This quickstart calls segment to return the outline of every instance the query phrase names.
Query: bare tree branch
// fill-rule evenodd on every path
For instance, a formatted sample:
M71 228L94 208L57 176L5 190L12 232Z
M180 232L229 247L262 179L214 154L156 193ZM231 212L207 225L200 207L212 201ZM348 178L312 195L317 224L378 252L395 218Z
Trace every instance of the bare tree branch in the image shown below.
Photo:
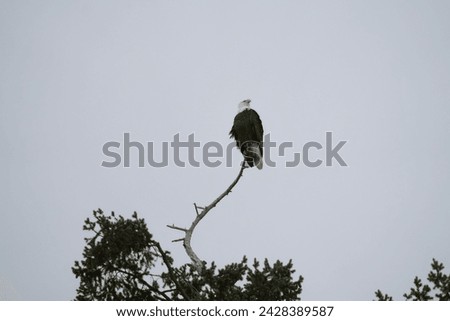
M176 225L167 225L167 227L178 230L185 232L187 232L187 229L175 226Z
M231 192L234 187L238 182L243 175L244 168L247 168L245 161L243 161L239 172L236 178L226 190L217 198L210 204L205 207L201 207L194 203L194 207L196 212L196 216L189 229L181 228L174 225L167 225L167 227L174 229L180 230L185 232L185 237L181 239L173 240L175 241L179 241L183 240L183 245L195 268L200 274L204 266L203 262L196 254L193 250L191 244L191 239L195 228L198 224L206 215L209 211L213 208L227 195Z

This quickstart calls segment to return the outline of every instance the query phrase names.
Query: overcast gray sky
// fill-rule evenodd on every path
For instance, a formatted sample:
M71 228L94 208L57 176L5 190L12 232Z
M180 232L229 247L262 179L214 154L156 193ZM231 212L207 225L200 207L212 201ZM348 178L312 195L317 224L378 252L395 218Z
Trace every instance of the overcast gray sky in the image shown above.
M54 1L0 1L0 191L1 209L0 240L0 299L39 300L73 300L78 283L71 271L74 260L80 260L84 242L83 222L97 207L129 217L135 210L146 220L152 233L173 255L177 266L189 261L180 243L170 243L182 235L165 227L167 223L188 226L194 217L193 202L208 204L230 184L239 170L240 152L233 150L233 168L190 167L138 168L136 156L130 168L102 168L104 142L122 141L123 133L129 132L132 140L160 144L178 133L183 140L192 132L199 142L217 141L225 146L239 100L249 98L261 117L265 128L275 142L292 141L297 152L310 140L325 144L326 131L332 131L334 141L348 140L340 153L349 167L331 166L285 168L282 162L262 170L248 169L236 189L197 226L192 245L202 259L221 265L238 261L243 257L287 261L292 258L298 274L305 276L303 300L372 300L378 287L399 299L411 285L415 274L425 278L433 256L450 268L450 173L449 169L450 151L450 2L446 1L91 1ZM323 158L323 150L311 154Z

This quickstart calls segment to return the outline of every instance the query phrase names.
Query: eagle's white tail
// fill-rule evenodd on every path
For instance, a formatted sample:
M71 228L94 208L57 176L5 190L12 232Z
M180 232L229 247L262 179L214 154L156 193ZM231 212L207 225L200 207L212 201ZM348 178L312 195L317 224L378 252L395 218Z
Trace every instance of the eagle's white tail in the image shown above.
M257 143L251 142L253 143L249 143L246 149L246 151L245 156L251 159L250 162L253 164L248 164L252 167L254 164L260 171L263 167L263 161L261 153L259 146L259 144ZM249 163L248 160L247 163Z
M257 168L260 170L263 168L263 161L261 153L259 148L260 147L256 148L256 154L255 152L256 157L254 157L254 162Z
M261 155L259 159L256 163L256 166L260 171L263 167L263 161Z

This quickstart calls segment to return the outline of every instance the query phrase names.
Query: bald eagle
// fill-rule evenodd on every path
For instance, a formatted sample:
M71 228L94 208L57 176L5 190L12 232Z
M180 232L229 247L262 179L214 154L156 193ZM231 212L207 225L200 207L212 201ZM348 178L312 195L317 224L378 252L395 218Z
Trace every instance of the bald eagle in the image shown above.
M263 126L258 113L251 108L250 105L251 100L247 99L239 103L238 108L238 112L234 119L234 123L230 132L230 138L234 138L243 155L248 166L252 167L256 165L257 169L262 169L263 165L262 155L263 156L262 142L263 140Z

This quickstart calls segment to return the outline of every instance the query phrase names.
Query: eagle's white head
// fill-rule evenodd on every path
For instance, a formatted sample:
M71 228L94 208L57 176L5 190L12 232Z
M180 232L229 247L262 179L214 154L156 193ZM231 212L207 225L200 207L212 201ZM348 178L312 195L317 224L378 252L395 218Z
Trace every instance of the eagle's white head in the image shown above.
M250 99L246 99L246 100L241 101L238 106L238 113L243 111L247 109L250 109L250 104L251 100Z

